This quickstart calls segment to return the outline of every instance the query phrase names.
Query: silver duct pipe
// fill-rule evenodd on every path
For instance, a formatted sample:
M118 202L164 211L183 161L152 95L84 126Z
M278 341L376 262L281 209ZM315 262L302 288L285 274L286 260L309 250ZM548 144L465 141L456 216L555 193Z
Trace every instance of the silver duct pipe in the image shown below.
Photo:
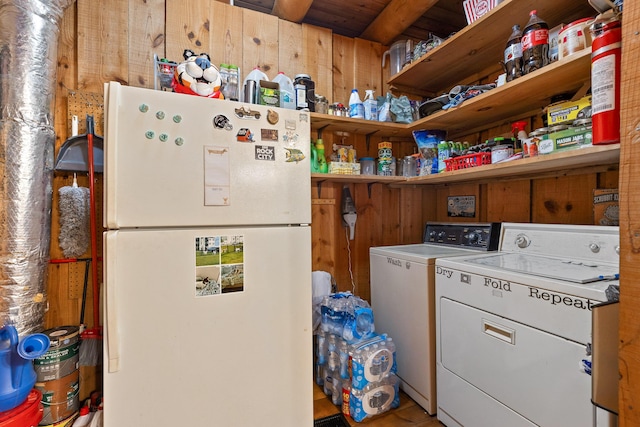
M53 119L59 26L64 10L75 0L0 0L0 325L13 324L21 335L43 330L46 301L45 289L49 256L55 135Z

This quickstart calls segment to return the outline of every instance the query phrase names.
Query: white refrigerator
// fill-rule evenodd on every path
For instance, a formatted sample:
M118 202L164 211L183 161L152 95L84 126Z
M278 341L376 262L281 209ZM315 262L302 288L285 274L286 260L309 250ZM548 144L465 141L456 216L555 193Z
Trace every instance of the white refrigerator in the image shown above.
M113 82L105 84L104 201L104 357L104 422L106 427L164 427L187 426L255 427L262 426L301 427L313 425L311 283L310 113L126 86Z

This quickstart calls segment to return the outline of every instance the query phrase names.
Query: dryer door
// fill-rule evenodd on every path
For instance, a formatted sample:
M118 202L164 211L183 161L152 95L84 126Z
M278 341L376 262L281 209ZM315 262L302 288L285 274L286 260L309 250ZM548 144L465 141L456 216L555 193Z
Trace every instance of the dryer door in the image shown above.
M549 426L580 427L592 425L592 408L590 400L591 377L580 369L582 360L586 355L585 346L505 318L494 315L443 297L440 302L439 336L442 368L457 376L478 390L479 394L486 394L537 425ZM474 415L492 417L490 411Z

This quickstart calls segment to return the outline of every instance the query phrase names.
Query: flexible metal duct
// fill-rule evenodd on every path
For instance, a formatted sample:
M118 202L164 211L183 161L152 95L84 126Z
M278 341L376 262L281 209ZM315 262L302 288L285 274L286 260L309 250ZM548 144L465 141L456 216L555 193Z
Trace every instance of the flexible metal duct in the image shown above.
M21 335L43 330L46 301L45 288L50 247L52 192L55 136L53 118L53 105L56 85L57 45L59 26L64 10L75 0L0 0L0 325L13 324Z

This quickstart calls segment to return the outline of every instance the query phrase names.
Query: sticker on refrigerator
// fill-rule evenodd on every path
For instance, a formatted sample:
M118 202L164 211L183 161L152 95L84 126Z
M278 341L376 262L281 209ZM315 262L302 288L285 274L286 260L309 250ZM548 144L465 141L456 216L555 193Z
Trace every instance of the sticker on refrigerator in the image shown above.
M230 204L230 159L228 147L214 146L204 146L204 168L205 190L205 206L226 206Z
M267 146L257 145L255 148L255 159L260 160L275 161L275 147L271 146Z
M196 237L195 242L196 253L195 278L195 293L197 297L244 291L244 235L220 236Z

